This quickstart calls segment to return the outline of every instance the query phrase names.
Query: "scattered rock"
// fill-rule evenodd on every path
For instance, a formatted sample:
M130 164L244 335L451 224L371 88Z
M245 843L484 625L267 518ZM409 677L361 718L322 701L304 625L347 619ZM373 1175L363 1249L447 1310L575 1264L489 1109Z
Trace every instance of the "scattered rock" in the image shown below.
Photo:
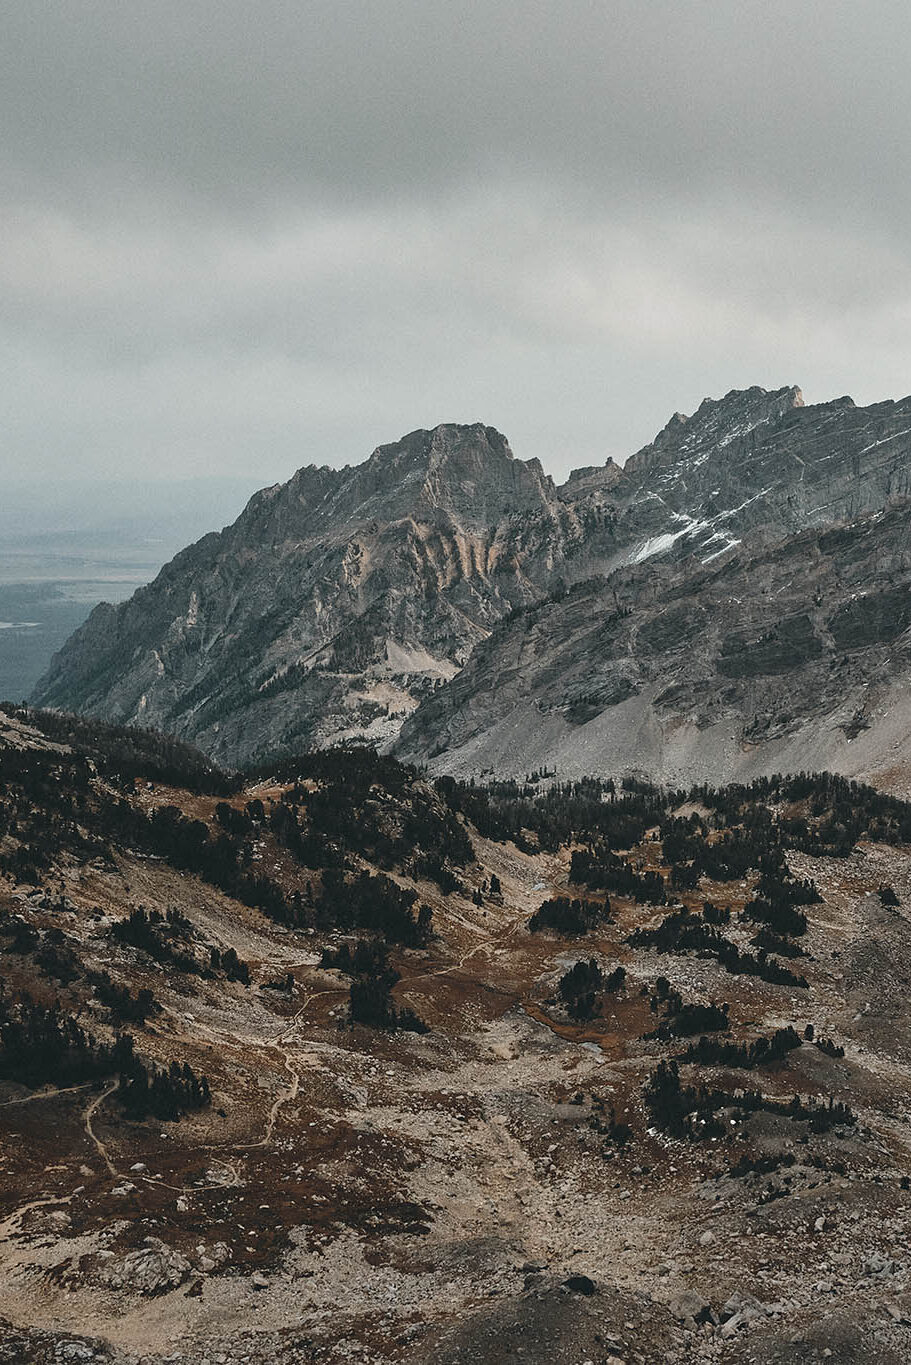
M231 1260L231 1249L225 1242L218 1242L210 1246L203 1244L197 1245L196 1252L200 1271L207 1274L219 1269Z
M144 1247L116 1260L105 1268L104 1278L111 1287L129 1289L147 1296L153 1296L180 1286L188 1279L193 1269L189 1260L179 1252L169 1247L157 1237L147 1237Z
M695 1323L707 1321L711 1311L708 1301L695 1291L689 1290L684 1290L673 1298L668 1305L671 1313L681 1321L691 1320Z
M766 1317L766 1312L759 1300L750 1295L737 1292L729 1297L721 1311L722 1322L721 1331L722 1338L729 1339L751 1322Z

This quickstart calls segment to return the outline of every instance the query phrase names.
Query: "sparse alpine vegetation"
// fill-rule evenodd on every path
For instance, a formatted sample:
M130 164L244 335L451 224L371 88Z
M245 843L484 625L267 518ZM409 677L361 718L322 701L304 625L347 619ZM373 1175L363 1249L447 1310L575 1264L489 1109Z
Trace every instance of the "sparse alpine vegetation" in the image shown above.
M186 764L137 769L137 756L156 744L56 720L47 731L18 714L0 751L0 1121L11 1135L3 1178L10 1213L0 1243L0 1318L9 1307L3 1286L27 1284L90 1307L94 1329L110 1336L110 1277L119 1281L118 1313L148 1293L168 1293L181 1316L207 1296L255 1292L295 1306L280 1322L299 1341L302 1277L315 1304L306 1330L337 1343L355 1246L363 1302L388 1304L374 1337L401 1354L416 1273L445 1276L449 1306L425 1310L441 1331L455 1302L468 1323L478 1323L477 1283L499 1283L510 1306L551 1302L547 1270L522 1270L506 1228L542 1227L563 1296L576 1270L594 1303L632 1292L622 1319L690 1341L664 1300L670 1287L628 1233L645 1222L723 1310L745 1273L769 1303L785 1275L803 1322L821 1320L832 1302L816 1291L819 1255L847 1268L840 1291L854 1314L870 1296L851 1259L859 1236L890 1249L911 1223L901 1083L888 1080L908 1028L905 918L911 806L830 774L763 778L747 786L664 789L637 778L557 782L549 771L487 785L436 778L363 748L306 753L234 778ZM764 1316L748 1340L790 1343L798 1310ZM788 1238L744 1234L780 1217ZM49 1280L36 1249L56 1268Z

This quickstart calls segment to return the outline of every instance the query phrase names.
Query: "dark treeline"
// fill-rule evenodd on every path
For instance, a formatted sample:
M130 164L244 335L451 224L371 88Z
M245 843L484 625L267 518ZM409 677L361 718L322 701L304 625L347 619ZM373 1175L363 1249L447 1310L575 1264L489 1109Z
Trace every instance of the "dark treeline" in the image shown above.
M782 957L795 958L807 955L804 949L791 939L774 933L770 928L762 926L751 939L751 945L759 950L761 954L774 954Z
M158 962L182 972L203 976L211 975L207 964L197 959L189 946L192 930L191 921L178 910L172 909L165 913L140 907L133 910L128 917L111 926L110 935L116 942L139 949Z
M118 1023L133 1023L141 1025L151 1015L160 1011L160 1007L155 1000L153 992L147 988L141 988L134 997L129 989L114 982L107 971L92 975L91 981L94 993L101 1004L108 1008L114 1021Z
M350 878L340 866L323 870L322 891L318 898L284 890L273 878L251 871L252 853L248 836L223 832L213 837L204 822L185 817L176 806L158 807L149 815L124 799L110 803L109 826L120 840L165 858L172 865L193 872L230 895L281 923L296 927L375 929L393 941L416 947L426 941L430 931L431 911L423 905L416 912L417 893L400 887L386 876L362 872ZM250 816L253 831L263 826L266 816L255 811Z
M358 744L349 746L315 750L270 761L248 769L245 775L248 782L269 779L288 784L310 781L343 786L355 797L365 797L375 785L391 795L403 796L418 776L417 770L387 755L380 755L370 745Z
M206 1107L211 1103L209 1084L206 1076L198 1076L187 1063L171 1062L167 1070L149 1066L137 1060L131 1070L122 1075L116 1097L128 1117L140 1120L149 1116L164 1120L175 1120L190 1111Z
M455 811L410 768L363 746L314 752L283 763L269 773L290 784L273 816L273 830L284 844L305 854L299 860L310 866L332 865L309 860L327 842L364 856L387 870L418 857L422 860L416 873L449 884L455 881L451 867L463 867L474 860L471 842Z
M664 858L674 869L674 881L679 885L688 882L694 886L703 875L719 883L742 879L752 867L756 867L774 835L772 823L767 811L744 811L744 828L722 829L711 840L705 822L695 815L686 820L675 818L662 822L661 831Z
M661 990L661 984L667 978L659 978L659 994L651 1000L652 1008L657 1009L660 1003L665 1013L656 1028L642 1036L647 1040L668 1040L674 1037L684 1037L710 1031L726 1031L730 1028L728 1004L685 1003L677 990Z
M300 905L253 868L252 842L268 830L304 868L343 867L351 854L435 880L446 893L459 887L458 870L473 859L464 819L472 820L485 837L517 840L523 847L553 849L574 841L573 877L580 884L663 904L668 886L693 888L702 876L728 881L768 862L754 901L760 926L779 936L794 936L802 924L799 906L812 903L814 887L798 883L780 863L787 848L816 853L847 853L859 837L901 842L911 837L911 804L829 774L763 778L750 785L663 792L643 782L626 778L619 789L613 780L497 782L484 786L439 777L432 788L413 770L364 746L315 752L265 766L261 771L290 784L287 792L266 811L261 801L249 800L242 811L225 800L218 805L216 833L166 807L148 816L127 799L135 779L171 782L186 789L229 796L237 790L237 778L221 774L187 746L155 734L81 719L11 708L53 738L75 745L73 753L0 750L0 833L13 835L0 859L0 869L35 884L60 851L70 851L81 861L110 855L112 841L126 842L169 858L285 923L300 923ZM651 829L661 841L670 879L653 870L638 871L617 854L641 842ZM125 789L121 806L93 783L96 770ZM704 810L681 818L672 813L686 799Z
M612 848L628 849L640 842L648 828L656 822L670 797L662 796L655 788L633 784L618 794L614 780L589 779L568 783L556 783L539 790L536 784L505 781L478 786L472 781L463 784L450 777L439 777L434 784L452 810L465 815L484 837L501 841L512 840L525 851L544 850L553 851L577 837L603 837Z
M727 1112L733 1116L735 1127L751 1114L761 1110L796 1121L808 1122L812 1132L824 1132L836 1125L855 1123L855 1117L849 1106L830 1099L827 1104L811 1100L805 1104L797 1094L789 1101L767 1098L758 1090L732 1092L703 1084L681 1085L677 1062L660 1062L646 1083L642 1094L653 1125L673 1137L697 1140L717 1139L731 1136L731 1125L722 1118Z
M776 1029L771 1037L760 1036L751 1042L739 1043L703 1036L697 1042L690 1045L677 1059L681 1061L749 1070L762 1065L773 1065L782 1061L790 1051L801 1046L802 1039L792 1026Z
M814 882L810 880L800 880L791 876L781 848L771 848L761 857L759 865L760 875L756 885L754 898L747 903L743 912L745 918L758 922L774 935L793 938L806 934L808 917L797 906L819 903L822 899Z
M237 981L246 986L250 984L251 979L249 965L244 961L240 959L234 948L220 949L214 945L209 947L211 967L213 971L224 976L229 981Z
M557 896L544 902L528 921L528 927L531 932L551 931L567 937L581 936L590 930L611 921L611 910L609 901L600 902Z
M787 937L798 937L807 932L807 916L785 902L773 902L761 897L756 897L748 902L744 907L743 913L744 917L763 924L776 935Z
M349 993L349 1013L351 1022L386 1030L401 1030L422 1033L428 1032L428 1027L410 1007L397 1008L391 994L393 986L402 978L388 960L388 945L382 940L359 939L354 946L345 943L336 949L324 948L319 967L337 970L352 978Z
M34 954L35 963L43 974L66 986L82 976L82 962L76 950L75 941L69 940L59 928L53 927L45 931L43 941Z
M614 780L586 779L578 782L542 784L509 780L482 785L441 776L434 783L452 809L466 815L485 837L501 840L513 839L523 850L541 848L551 851L570 842L597 843L614 852L632 849L652 827L659 826L666 862L682 877L704 875L718 881L741 880L770 848L792 849L815 855L845 856L861 837L894 844L911 843L911 803L878 792L871 787L828 773L760 778L748 786L736 783L722 789L700 784L687 791L665 791L627 777L618 790ZM672 812L686 801L704 806L707 816L675 817ZM770 805L801 807L800 811L772 813Z
M486 838L517 840L523 847L553 850L570 842L597 845L610 852L630 850L657 826L676 886L704 875L720 881L741 877L771 849L795 849L814 854L844 855L863 837L893 843L911 842L911 804L832 774L778 775L720 789L698 784L689 791L661 791L645 782L625 778L619 789L613 780L495 782L484 786L444 777L435 780L436 795L415 771L362 745L303 754L263 766L258 772L288 783L292 790L284 804L302 812L296 837L313 839L318 857L327 857L327 844L347 847L387 866L415 853L443 855L439 875L445 880L472 858L470 844L460 819L469 818ZM239 777L220 772L193 748L158 733L8 705L5 710L40 729L50 740L73 746L70 754L7 750L0 751L0 783L4 788L2 819L9 819L10 789L19 786L27 807L41 806L64 827L66 848L75 840L74 807L80 807L94 770L111 780L163 782L195 792L229 796L239 791ZM672 812L686 800L701 805L707 814L676 818ZM772 804L792 808L773 814ZM86 846L85 857L98 856Z
M25 954L33 952L40 945L41 939L36 927L18 915L0 917L0 934L9 940L7 951L14 954Z
M138 778L170 785L200 794L227 795L239 790L241 779L237 774L228 774L218 769L198 750L172 737L156 731L101 722L86 717L0 703L0 710L29 724L55 743L69 745L79 754L91 759L101 774L129 780Z
M250 978L249 966L239 958L234 948L221 949L198 939L191 921L178 909L171 908L165 913L138 907L125 919L111 926L110 934L116 941L142 950L158 962L184 972L207 978L217 975L249 986ZM198 956L193 948L198 942L202 955Z
M118 1072L126 1073L133 1064L133 1042L129 1035L119 1035L112 1044L99 1042L68 1013L63 1012L57 1005L46 1007L26 997L17 1003L0 995L0 1078L34 1088L44 1085L66 1087L109 1077Z
M39 885L43 874L63 850L70 851L80 862L107 856L109 851L105 841L84 828L92 816L90 806L92 766L82 755L7 748L0 748L0 840L9 835L16 845L0 854L0 871L22 882Z
M561 977L558 986L558 996L564 1003L571 1017L580 1020L589 1020L594 1018L602 1011L604 995L614 993L623 987L626 977L625 967L619 966L605 975L595 959L579 960Z
M814 1045L824 1054L834 1059L842 1059L845 1055L845 1050L843 1046L838 1045L831 1039L822 1038L815 1041Z
M693 953L703 957L713 957L732 975L754 976L773 984L807 987L807 980L767 955L766 946L760 945L756 955L745 952L725 937L717 925L717 920L725 915L707 903L701 915L685 907L674 910L654 929L637 929L627 938L630 946L654 949L659 952L677 954Z
M614 853L606 844L598 844L583 850L575 850L571 857L570 882L595 890L603 890L628 897L642 903L661 904L667 903L666 884L662 874L650 869L640 873L625 859Z
M694 787L690 797L701 802L728 823L737 823L746 808L779 802L789 804L805 803L806 814L789 816L779 822L783 845L816 856L846 856L861 838L892 844L911 843L911 803L882 793L867 785L830 773L801 774L787 776L779 774L757 779L748 786L734 784L720 790L702 786Z
M51 927L44 931L43 935L31 924L17 917L0 919L0 935L10 940L8 950L12 954L31 956L42 974L64 986L69 985L83 975L83 966L74 941L69 939L59 928Z
M335 751L310 755L294 763L295 785L267 812L261 800L249 800L242 810L224 800L216 806L216 830L212 834L204 821L186 817L176 804L146 812L132 798L132 779L121 782L119 796L92 781L97 763L84 755L0 748L0 835L14 836L0 858L0 871L36 885L61 852L70 852L81 862L110 858L116 844L161 856L180 869L190 871L281 922L295 925L309 922L299 895L283 893L277 882L255 870L254 842L270 832L304 868L343 868L353 853L433 879L447 892L460 886L454 870L473 859L470 839L459 818L428 785L416 779L412 771L369 750ZM134 774L141 763L120 757L119 742L136 741L139 758L150 757L142 772L158 780L183 778L187 790L215 788L215 794L229 795L235 784L189 765L186 771L152 763L159 738L148 732L119 731L88 721L84 739L96 733L109 740L110 764L120 763L119 775ZM47 728L55 733L67 718L47 716ZM302 785L308 776L321 784L315 792ZM176 745L167 762L180 760L184 749Z
M396 1007L390 990L399 978L399 974L390 967L385 974L379 975L363 975L355 977L352 981L349 994L350 1021L378 1029L428 1033L428 1027L410 1007Z
M364 871L350 878L339 870L331 869L324 874L322 893L315 906L317 927L325 929L335 928L343 930L362 929L375 932L392 942L408 947L419 947L427 944L432 928L432 909L425 904L417 906L417 892L403 888L383 874L375 875Z
M323 948L319 965L321 968L337 970L351 977L363 975L379 975L385 971L388 965L388 945L382 940L358 939L353 948L348 942L335 949L328 947Z
M772 848L764 855L759 864L760 875L756 887L757 893L773 903L778 902L792 906L817 904L822 902L822 897L813 879L797 879L791 873L781 848Z
M176 1119L186 1112L210 1104L208 1079L197 1075L187 1063L172 1062L166 1071L145 1062L135 1054L133 1036L119 1033L111 1044L99 1041L58 1005L43 1006L26 997L16 1003L0 995L0 1078L32 1088L48 1085L67 1087L120 1076L116 1097L128 1118L140 1119L151 1116L161 1120Z

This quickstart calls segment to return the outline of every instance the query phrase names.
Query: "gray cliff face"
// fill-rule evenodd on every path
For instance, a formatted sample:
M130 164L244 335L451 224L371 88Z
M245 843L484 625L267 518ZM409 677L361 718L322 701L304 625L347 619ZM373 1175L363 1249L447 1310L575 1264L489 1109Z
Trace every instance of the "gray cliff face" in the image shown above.
M492 634L448 687L429 700L404 727L398 747L402 757L429 759L434 769L460 773L492 770L516 776L547 765L570 777L603 771L639 773L673 783L746 779L763 772L831 768L849 773L886 775L903 787L911 770L911 500L841 527L805 532L754 553L737 552L709 565L661 562L635 565L516 616Z
M652 443L629 459L610 494L618 509L616 535L620 552L616 563L639 562L656 554L698 555L705 563L758 532L775 541L810 527L848 519L882 508L890 498L911 495L911 399L858 409L848 397L823 405L805 406L799 389L787 388L771 393L756 388L732 393L717 401L706 399L690 419L677 414Z
M281 750L363 735L381 743L390 739L419 698L456 673L479 641L513 608L544 596L553 581L554 565L584 541L577 510L561 502L538 463L515 460L503 436L477 424L416 432L380 449L354 470L302 469L286 484L257 493L236 523L180 553L150 585L120 607L100 606L58 655L35 693L44 704L86 711L107 719L155 726L194 740L223 762L240 762Z
M905 595L907 499L911 497L911 399L859 409L848 399L805 407L798 389L750 389L705 401L691 418L676 414L653 442L625 463L577 470L558 488L535 461L516 460L502 434L479 424L413 432L352 469L303 468L288 483L257 493L235 525L188 548L125 605L99 607L54 660L35 701L170 730L230 764L280 751L364 736L411 758L458 771L555 765L568 772L623 767L673 778L688 763L716 779L794 754L816 767L872 751L877 696L902 685Z

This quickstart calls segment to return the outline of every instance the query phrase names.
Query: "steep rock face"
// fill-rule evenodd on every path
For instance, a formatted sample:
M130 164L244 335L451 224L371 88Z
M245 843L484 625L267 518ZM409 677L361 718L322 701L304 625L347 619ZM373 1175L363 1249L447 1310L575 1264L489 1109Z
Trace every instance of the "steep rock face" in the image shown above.
M442 771L522 773L549 765L570 776L599 771L633 771L671 782L747 778L762 772L826 767L854 774L890 772L897 785L906 786L911 761L911 501L905 500L839 528L801 532L782 543L736 552L710 564L654 562L636 564L509 619L477 650L464 671L406 722L397 749L402 757L426 760Z
M704 563L760 532L768 539L783 539L804 529L850 519L883 507L890 498L911 495L911 399L857 408L849 397L807 407L798 388L785 388L772 393L756 388L729 393L723 400L705 400L691 418L676 414L652 444L630 457L610 494L617 509L618 563L638 562L658 554L697 554Z
M541 598L553 580L554 566L581 545L599 495L590 496L582 509L562 503L537 461L516 461L500 433L477 424L414 432L395 444L379 447L366 463L351 470L302 469L288 483L258 493L234 525L191 546L164 568L155 582L118 608L101 604L57 657L36 692L45 704L78 709L107 719L152 725L194 740L223 761L234 762L361 733L381 742L391 736L422 694L458 671L476 643L513 607Z
M690 418L677 413L656 438L625 464L580 469L558 488L535 461L515 460L503 435L481 424L412 432L354 469L303 468L287 483L257 493L235 525L184 550L125 605L99 607L59 654L34 694L38 702L166 729L228 764L358 736L389 746L406 720L401 752L442 765L486 763L508 703L534 704L534 736L549 754L662 767L667 723L701 753L706 727L693 717L705 682L687 672L712 632L724 628L710 675L726 681L727 714L744 720L712 775L723 778L778 704L769 692L799 664L808 678L877 621L886 633L905 607L887 595L859 609L834 578L817 585L808 532L837 526L831 559L837 567L856 556L855 522L888 554L883 534L901 535L901 520L868 521L911 494L911 399L858 409L849 398L809 407L793 387L770 392L756 387L704 402ZM765 591L760 585L777 563L788 564L791 579ZM730 602L713 585L727 574L743 578ZM586 757L579 743L603 732L610 736ZM850 580L852 592L865 592L869 563ZM816 594L833 594L823 630ZM632 743L630 716L654 738ZM807 694L803 715L829 705ZM685 655L684 678L670 662L676 651ZM772 628L786 600L788 622ZM597 646L580 638L599 631Z

